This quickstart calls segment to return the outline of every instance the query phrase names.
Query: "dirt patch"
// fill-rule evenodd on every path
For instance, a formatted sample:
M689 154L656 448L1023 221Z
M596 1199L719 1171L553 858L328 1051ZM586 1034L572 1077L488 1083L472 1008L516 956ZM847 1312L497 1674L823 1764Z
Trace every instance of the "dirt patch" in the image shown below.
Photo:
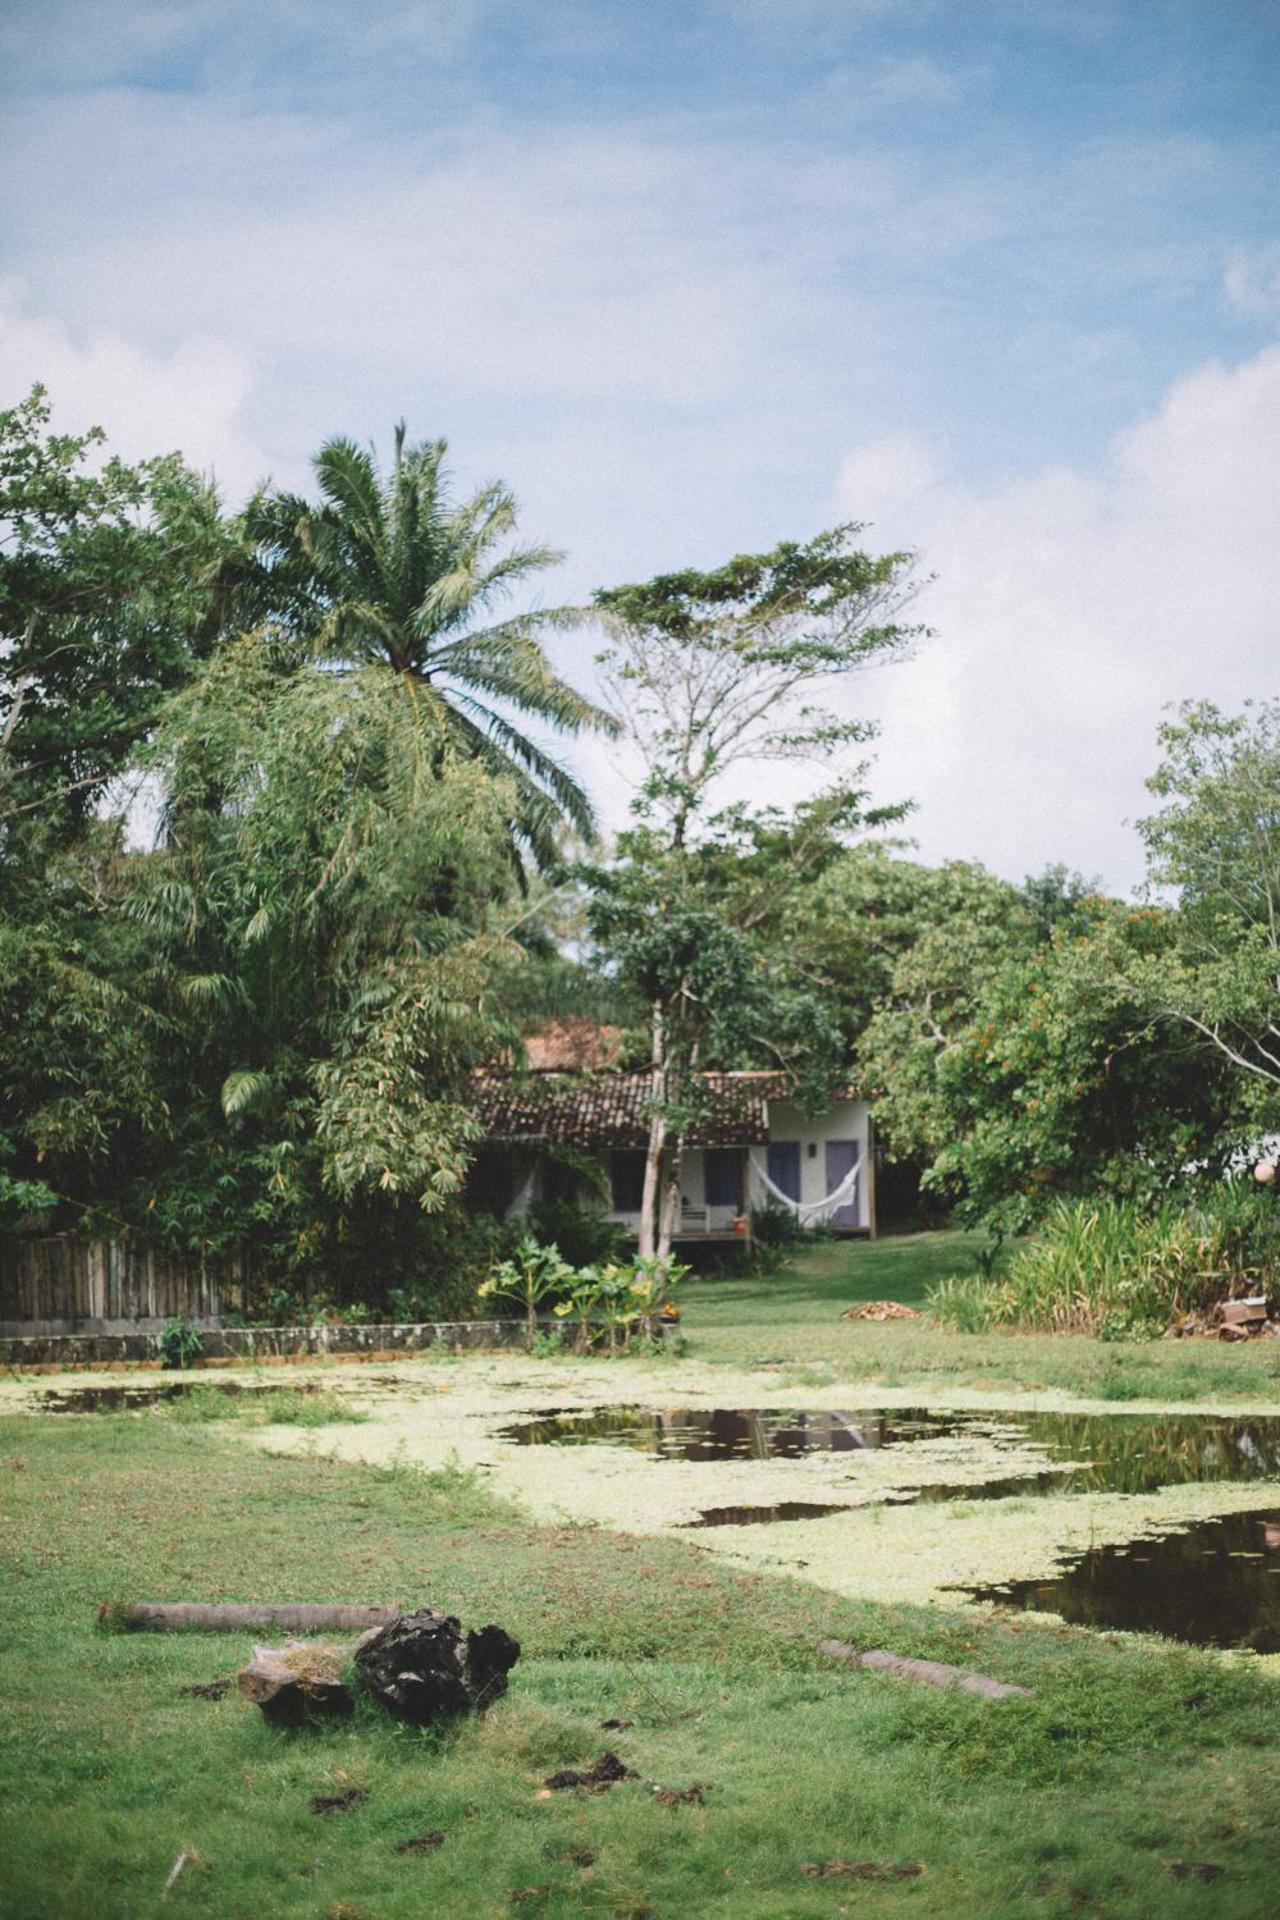
M848 1879L867 1882L908 1879L922 1876L926 1870L920 1863L900 1864L882 1864L868 1861L854 1862L841 1859L834 1859L823 1862L805 1863L800 1870L808 1877L818 1879Z
M633 1770L629 1769L615 1753L608 1751L599 1757L590 1769L562 1769L547 1778L544 1785L551 1790L581 1789L590 1792L601 1792L621 1781L639 1778Z
M351 1787L333 1795L314 1795L311 1800L311 1810L314 1815L324 1816L337 1812L353 1811L368 1800L367 1790L357 1787Z

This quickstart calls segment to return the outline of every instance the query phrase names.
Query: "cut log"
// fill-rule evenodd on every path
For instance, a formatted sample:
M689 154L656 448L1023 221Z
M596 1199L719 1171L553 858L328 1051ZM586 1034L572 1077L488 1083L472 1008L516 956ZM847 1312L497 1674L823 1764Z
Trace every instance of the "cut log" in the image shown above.
M819 1642L819 1651L834 1658L857 1663L867 1669L882 1671L940 1687L956 1687L990 1699L1018 1696L1030 1697L1030 1689L1014 1684L1004 1683L977 1672L937 1662L895 1655L887 1650L861 1651L850 1644L836 1639L828 1639Z
M278 1649L254 1646L254 1661L239 1672L238 1682L240 1693L260 1707L265 1717L274 1724L295 1727L350 1715L354 1703L340 1676L341 1659L335 1648L293 1641Z
M354 1651L358 1678L396 1717L413 1725L425 1725L481 1709L507 1689L507 1673L519 1657L520 1643L494 1624L463 1635L459 1620L424 1607L362 1637Z
M275 1604L102 1603L97 1611L100 1624L119 1631L192 1631L249 1633L265 1630L298 1633L333 1631L362 1632L388 1624L400 1615L396 1606L295 1603Z

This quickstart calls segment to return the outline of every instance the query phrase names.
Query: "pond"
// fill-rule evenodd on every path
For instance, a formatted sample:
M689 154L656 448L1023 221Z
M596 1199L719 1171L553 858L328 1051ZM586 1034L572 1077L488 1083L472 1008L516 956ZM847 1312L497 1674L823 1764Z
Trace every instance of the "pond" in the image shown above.
M230 1380L202 1380L158 1382L141 1387L118 1385L49 1390L39 1398L39 1411L53 1413L113 1413L143 1410L167 1405L193 1392L231 1397L261 1398L286 1393L293 1395L315 1395L325 1391L321 1385L311 1382L256 1386Z
M650 1409L621 1405L584 1412L554 1411L503 1430L502 1437L519 1445L607 1445L627 1447L661 1459L702 1463L799 1458L811 1453L856 1453L966 1436L981 1440L1001 1458L1001 1471L974 1484L947 1480L893 1490L896 1502L1008 1497L1017 1494L1090 1492L1147 1493L1171 1485L1280 1478L1280 1417L1171 1416L1020 1412L1016 1414L937 1412L925 1408L843 1411L784 1409Z
M1048 1578L966 1589L967 1597L1058 1614L1070 1622L1096 1628L1151 1632L1198 1645L1245 1648L1261 1653L1280 1653L1280 1505L1201 1520L1165 1537L1091 1549Z

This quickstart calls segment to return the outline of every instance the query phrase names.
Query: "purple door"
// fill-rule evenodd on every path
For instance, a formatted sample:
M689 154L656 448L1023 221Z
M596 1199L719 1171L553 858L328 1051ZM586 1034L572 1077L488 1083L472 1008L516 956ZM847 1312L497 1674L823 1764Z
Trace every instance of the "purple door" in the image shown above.
M828 1194L834 1191L859 1164L859 1143L854 1140L827 1140L825 1147L826 1160L825 1165L826 1184L825 1190ZM836 1209L831 1216L831 1224L837 1228L851 1229L859 1227L858 1187L856 1182L847 1202Z

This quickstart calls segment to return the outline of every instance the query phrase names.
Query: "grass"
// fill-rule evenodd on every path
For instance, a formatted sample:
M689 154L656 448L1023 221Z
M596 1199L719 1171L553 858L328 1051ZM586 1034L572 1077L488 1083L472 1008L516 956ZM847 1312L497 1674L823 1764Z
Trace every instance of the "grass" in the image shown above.
M334 1391L272 1386L244 1392L229 1392L216 1385L195 1383L165 1407L165 1416L176 1423L190 1425L219 1421L248 1426L286 1425L310 1428L364 1421L366 1414Z
M537 1914L810 1916L842 1911L842 1884L807 1881L801 1864L833 1857L925 1865L921 1880L855 1887L858 1913L924 1916L1259 1916L1272 1910L1280 1765L1271 1739L1280 1688L1261 1674L1197 1653L1022 1623L863 1607L779 1580L724 1571L689 1547L580 1529L531 1529L465 1474L380 1471L312 1457L259 1457L224 1430L92 1416L3 1422L8 1599L1 1665L9 1732L0 1814L1 1913L25 1920L160 1914L394 1920L432 1910L465 1920L520 1910ZM104 1635L93 1622L100 1598L141 1597L432 1600L474 1622L503 1621L525 1644L510 1694L485 1718L440 1739L397 1728L370 1709L337 1730L291 1736L271 1729L234 1693L212 1703L178 1691L229 1674L248 1651L235 1636ZM831 1667L814 1644L824 1633L980 1667L1034 1688L1033 1698L993 1705ZM598 1797L537 1796L547 1773L593 1759L613 1746L643 1778ZM647 1782L681 1787L709 1781L706 1808L656 1804ZM309 1799L354 1785L369 1795L356 1811L316 1818ZM1173 1880L1168 1862L1189 1858L1224 1867L1213 1887ZM441 1828L438 1852L399 1855L396 1843ZM181 1849L194 1860L167 1898L162 1884ZM636 1724L615 1734L598 1723L618 1715ZM568 1856L586 1847L598 1856L586 1870ZM514 1904L512 1890L548 1889Z
M942 1387L1029 1391L1057 1390L1109 1401L1144 1399L1163 1401L1275 1400L1280 1379L1280 1343L1263 1341L1227 1346L1204 1340L1104 1343L1085 1335L996 1332L967 1335L936 1327L927 1319L882 1323L841 1321L843 1307L886 1297L923 1310L927 1291L953 1274L970 1272L982 1236L940 1231L869 1242L832 1241L801 1250L782 1273L761 1278L689 1280L680 1291L690 1355L705 1361L740 1365L778 1358L800 1369L816 1369L815 1379L919 1387L924 1392Z
M1262 1919L1275 1909L1280 1761L1274 1735L1280 1685L1260 1664L1017 1618L858 1603L784 1578L745 1572L684 1542L581 1527L535 1527L470 1473L350 1464L317 1453L265 1455L229 1420L158 1413L0 1420L0 1544L7 1566L0 1671L7 1734L0 1748L0 1914L7 1920L126 1920L185 1913L211 1920L494 1920L500 1915L800 1920L843 1913L925 1920ZM102 1599L371 1600L437 1604L475 1625L497 1620L524 1643L509 1693L486 1717L439 1736L400 1729L368 1705L341 1727L293 1735L272 1729L234 1692L209 1701L179 1691L232 1674L249 1652L238 1636L104 1634L94 1617ZM696 1351L740 1360L788 1353L794 1367L992 1382L985 1356L1024 1383L1053 1362L1074 1385L1107 1398L1223 1393L1213 1370L1227 1365L1241 1396L1262 1390L1255 1349L1156 1347L1120 1351L1081 1341L943 1335L919 1324L840 1323L838 1309L857 1297L915 1298L957 1258L957 1239L926 1235L904 1242L811 1248L787 1277L690 1285L688 1322ZM824 1634L980 1668L1033 1689L1031 1697L992 1704L834 1665L815 1650ZM641 1777L596 1796L542 1792L551 1771L589 1763L611 1746ZM835 1859L924 1866L921 1878L867 1882L808 1879L803 1863ZM705 1805L661 1805L651 1788L709 1782ZM368 1796L352 1810L316 1817L310 1799L356 1787ZM1174 1877L1176 1861L1221 1868L1213 1881ZM400 1842L440 1830L438 1849L401 1854ZM182 1850L190 1863L166 1896L165 1878Z

